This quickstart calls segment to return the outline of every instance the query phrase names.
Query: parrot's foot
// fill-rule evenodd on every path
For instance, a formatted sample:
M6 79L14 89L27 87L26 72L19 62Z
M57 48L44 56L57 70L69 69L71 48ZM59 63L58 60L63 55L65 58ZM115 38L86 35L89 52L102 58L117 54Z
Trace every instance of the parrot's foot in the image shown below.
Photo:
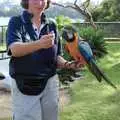
M71 76L71 78L73 81L78 80L80 80L84 78L84 76L82 75L78 75L76 76Z
M66 86L69 86L70 85L70 81L63 81L62 84Z
M73 77L78 78L83 76L84 75L75 73Z
M72 76L70 80L69 78L69 82L74 82L76 80L72 79Z

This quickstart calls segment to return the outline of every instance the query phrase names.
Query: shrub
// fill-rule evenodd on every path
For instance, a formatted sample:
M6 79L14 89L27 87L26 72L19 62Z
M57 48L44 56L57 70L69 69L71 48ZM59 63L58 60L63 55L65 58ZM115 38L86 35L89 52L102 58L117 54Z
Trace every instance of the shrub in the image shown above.
M88 27L84 28L80 28L79 30L79 34L84 40L88 42L91 47L93 52L96 57L96 58L100 58L107 54L106 43L104 39L104 34L101 29L96 30L91 27Z

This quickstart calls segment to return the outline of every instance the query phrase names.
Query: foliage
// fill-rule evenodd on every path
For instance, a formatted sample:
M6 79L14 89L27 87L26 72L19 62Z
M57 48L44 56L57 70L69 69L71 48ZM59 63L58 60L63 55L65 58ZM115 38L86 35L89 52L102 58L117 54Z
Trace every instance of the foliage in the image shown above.
M2 44L4 45L0 45L0 52L3 51L7 50L6 49L6 44Z
M0 51L6 50L6 27L3 27L0 32Z
M100 58L107 54L106 44L104 38L104 34L101 29L97 30L96 30L91 27L88 27L84 28L80 28L79 30L79 34L84 40L88 42L91 47L94 54L96 58Z
M119 21L120 19L119 12L120 14L120 0L104 0L101 5L92 11L92 13L94 21Z
M61 31L61 29L64 27L62 26L68 25L72 23L72 20L70 18L63 15L59 15L61 16L57 16L55 19L57 23L58 30Z
M82 75L75 73L77 72L81 72L79 70L71 69L64 68L62 69L58 69L57 72L59 76L60 82L64 85L69 85L69 83L74 81L75 78L80 78L81 76Z

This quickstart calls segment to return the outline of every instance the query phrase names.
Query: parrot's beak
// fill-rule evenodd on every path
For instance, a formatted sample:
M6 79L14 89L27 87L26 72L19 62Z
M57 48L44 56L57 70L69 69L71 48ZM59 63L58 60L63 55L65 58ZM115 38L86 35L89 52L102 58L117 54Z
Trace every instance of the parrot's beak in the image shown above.
M72 42L76 39L77 33L77 31L74 26L65 26L62 31L62 38L68 42ZM78 37L77 36L77 38L78 38Z
M77 33L72 32L72 31L67 30L65 31L64 31L62 36L63 38L64 39L68 42L72 42L76 39Z

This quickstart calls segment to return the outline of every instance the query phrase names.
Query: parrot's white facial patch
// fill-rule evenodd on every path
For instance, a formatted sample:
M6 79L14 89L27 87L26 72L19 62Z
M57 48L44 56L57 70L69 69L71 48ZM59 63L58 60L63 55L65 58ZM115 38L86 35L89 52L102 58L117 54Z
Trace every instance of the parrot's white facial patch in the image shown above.
M69 39L73 39L74 35L73 37L73 33L69 32L68 31L67 35Z

